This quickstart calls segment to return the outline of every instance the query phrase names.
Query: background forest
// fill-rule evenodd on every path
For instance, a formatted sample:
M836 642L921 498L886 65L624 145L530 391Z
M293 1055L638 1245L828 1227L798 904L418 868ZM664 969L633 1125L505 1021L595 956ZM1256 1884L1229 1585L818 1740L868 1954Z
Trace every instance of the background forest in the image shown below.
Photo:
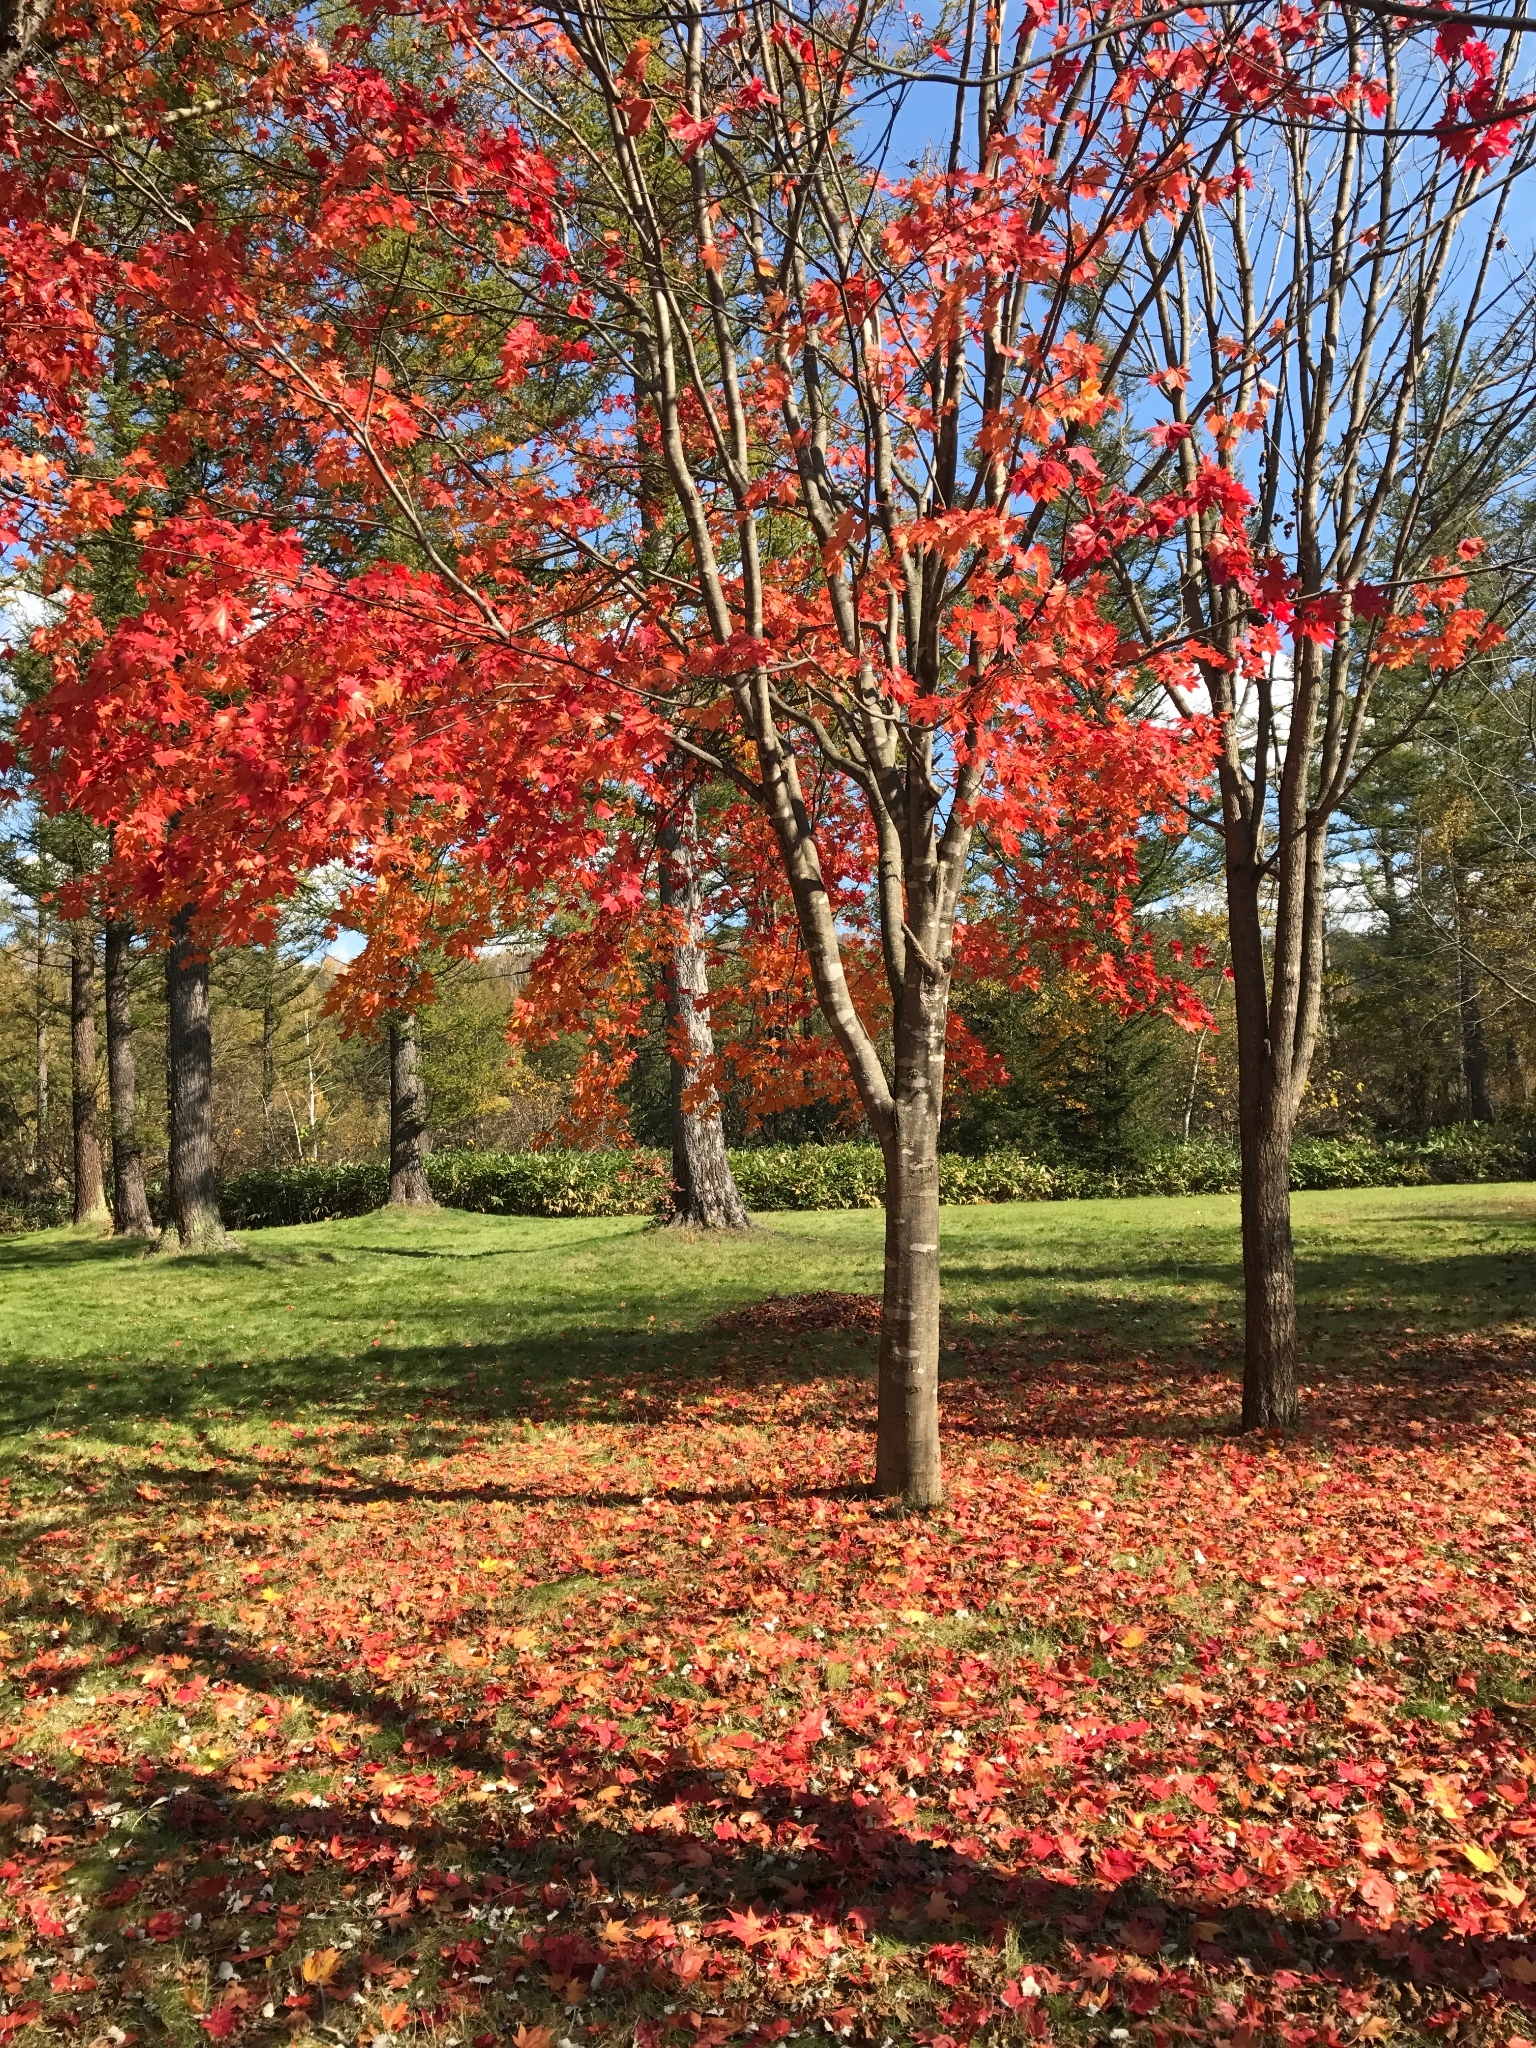
M1533 705L1519 652L1499 674L1482 673L1439 707L1434 723L1376 779L1371 800L1342 820L1333 846L1324 1043L1303 1104L1303 1135L1421 1137L1450 1124L1516 1122L1530 1114L1536 1066L1536 995L1530 809L1536 781ZM1192 976L1217 1022L1193 1035L1156 1013L1119 1017L1066 975L1048 972L1036 992L973 983L957 999L968 1025L1008 1071L1004 1085L952 1098L945 1131L948 1151L1019 1150L1047 1165L1127 1172L1155 1149L1202 1140L1237 1145L1235 1044L1224 952L1219 873L1193 835L1145 883L1148 916L1214 963ZM385 1160L389 1141L389 1076L383 1043L342 1026L335 995L348 963L329 941L319 901L289 917L277 944L216 954L212 977L216 1141L221 1175L261 1166ZM71 1170L70 927L60 916L61 863L31 837L6 842L0 954L0 1193L14 1206L65 1195ZM419 1025L432 1149L521 1150L568 1141L562 1121L581 1047L574 1042L525 1053L508 1034L528 955L512 944L446 967ZM132 969L140 1144L151 1181L164 1173L164 958L140 945ZM731 1144L794 1143L863 1135L844 1107L824 1103L761 1115L739 1084L722 1103ZM667 1042L658 1001L624 1091L633 1143L665 1150L670 1141Z

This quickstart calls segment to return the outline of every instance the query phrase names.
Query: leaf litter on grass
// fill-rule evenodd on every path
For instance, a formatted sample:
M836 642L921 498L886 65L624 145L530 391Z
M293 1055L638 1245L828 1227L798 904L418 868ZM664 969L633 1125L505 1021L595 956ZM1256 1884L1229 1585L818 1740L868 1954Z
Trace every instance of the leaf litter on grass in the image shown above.
M1515 1340L1437 1343L1308 1386L1305 1430L1290 1442L1230 1438L1209 1426L1231 1396L1228 1380L959 1326L947 1340L950 1501L937 1515L912 1518L866 1495L871 1388L829 1368L816 1329L861 1330L861 1318L777 1309L742 1322L721 1375L583 1391L606 1414L526 1428L434 1411L428 1456L383 1447L377 1419L274 1425L259 1439L167 1429L143 1450L53 1431L7 1491L0 1963L0 2039L182 2039L684 2044L826 2036L958 2048L975 2039L1176 2042L1522 2041L1536 2029L1531 1860L1536 1842L1531 1347Z

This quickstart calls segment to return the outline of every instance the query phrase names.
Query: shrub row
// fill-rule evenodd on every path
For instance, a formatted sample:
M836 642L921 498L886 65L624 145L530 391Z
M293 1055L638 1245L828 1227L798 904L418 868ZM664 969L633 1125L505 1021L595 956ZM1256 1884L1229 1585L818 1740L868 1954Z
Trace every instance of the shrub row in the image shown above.
M66 1194L0 1193L0 1235L19 1233L56 1227L68 1223L72 1213L72 1203Z
M443 1152L429 1159L428 1176L438 1200L449 1206L482 1213L581 1217L655 1214L666 1198L669 1164L659 1152L548 1152L537 1153ZM1236 1150L1208 1141L1162 1147L1132 1165L1112 1170L1047 1165L1012 1151L941 1159L941 1200L948 1204L1236 1192L1240 1184ZM1309 1138L1298 1141L1293 1154L1292 1187L1312 1190L1536 1178L1536 1130L1513 1126L1452 1126L1421 1141ZM876 1208L884 1197L883 1161L873 1144L844 1144L750 1148L731 1155L742 1198L753 1211ZM224 1219L234 1229L305 1223L358 1215L383 1205L387 1192L387 1169L375 1163L330 1166L291 1166L247 1171L223 1182Z
M664 1154L642 1151L509 1153L441 1152L428 1161L433 1192L444 1205L480 1213L583 1217L655 1214L665 1200L670 1172ZM941 1158L941 1201L955 1205L1121 1196L1235 1193L1241 1184L1236 1150L1211 1141L1162 1147L1116 1170L1046 1164L1013 1151ZM1419 1141L1305 1137L1294 1147L1291 1181L1297 1191L1536 1179L1536 1128L1513 1124L1497 1127L1466 1125L1444 1128ZM744 1149L731 1158L743 1199L753 1211L877 1208L884 1198L883 1161L873 1144L844 1143ZM225 1179L221 1192L226 1223L236 1230L309 1223L364 1214L384 1204L388 1170L378 1163L285 1166L250 1170ZM68 1221L66 1196L0 1197L0 1232L41 1228Z

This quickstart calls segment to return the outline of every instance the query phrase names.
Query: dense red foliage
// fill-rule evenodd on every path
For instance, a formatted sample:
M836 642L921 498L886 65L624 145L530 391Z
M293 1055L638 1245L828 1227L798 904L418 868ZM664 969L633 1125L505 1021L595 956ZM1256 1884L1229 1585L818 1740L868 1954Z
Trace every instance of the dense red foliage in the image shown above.
M833 720L876 686L887 716L940 739L946 776L979 774L961 806L1006 872L1010 919L988 935L990 968L1026 969L1031 939L1061 943L1120 1002L1155 1000L1163 986L1125 910L1143 820L1169 818L1208 758L1209 733L1146 721L1131 700L1154 679L1189 686L1203 650L1124 640L1107 564L1198 523L1207 555L1256 606L1247 659L1265 660L1282 626L1331 637L1341 601L1250 557L1241 451L1265 410L1216 393L1203 423L1153 422L1152 444L1199 452L1136 495L1105 473L1091 437L1133 406L1127 371L1048 312L1007 348L1010 381L960 428L988 490L874 510L859 407L832 417L824 460L847 500L830 524L804 474L796 366L809 348L890 413L897 460L921 467L945 439L928 387L931 362L994 336L1000 295L1068 276L1085 285L1125 239L1232 201L1241 173L1193 168L1199 119L1241 106L1328 125L1358 111L1361 82L1305 83L1324 18L1251 9L1218 32L1200 9L1130 46L1066 173L1043 150L1082 74L1064 19L977 172L876 180L888 210L877 268L772 283L729 210L679 228L702 311L726 291L744 308L742 426L754 449L751 488L711 494L689 562L653 574L655 431L625 389L626 349L605 356L601 320L636 299L638 253L602 213L603 182L552 156L486 86L523 68L530 93L595 91L561 29L522 7L436 9L428 64L401 63L392 9L365 10L324 49L304 24L232 8L165 42L137 15L55 23L48 67L23 72L1 146L6 244L5 473L54 586L75 593L52 642L59 686L23 736L44 797L115 828L113 888L152 920L191 905L208 931L246 936L309 866L344 856L379 878L357 906L391 1002L432 930L467 943L521 916L552 877L602 919L643 902L643 841L616 850L597 801L664 802L678 738L750 779L755 726L740 732L746 676L769 673ZM651 42L635 43L620 73L630 138L667 136L685 167L708 148L769 146L779 101L753 66L791 62L819 89L843 60L815 22L753 42L744 27L712 26L708 108ZM1483 42L1440 25L1447 150L1495 157L1525 112L1492 85ZM773 845L741 805L738 900L762 906L759 1004L773 974L808 1002L800 943L759 885ZM876 993L869 820L821 849L850 906L850 974ZM923 650L882 641L913 562L943 595ZM143 552L136 590L102 610L92 549L131 528ZM694 391L681 426L696 467L720 432ZM850 791L821 738L807 745L834 816ZM773 535L755 595L741 548L744 519ZM1180 408L1189 370L1169 362L1153 384ZM740 1055L782 1039L751 1018ZM402 234L424 253L418 270L395 263ZM182 177L184 148L218 171Z

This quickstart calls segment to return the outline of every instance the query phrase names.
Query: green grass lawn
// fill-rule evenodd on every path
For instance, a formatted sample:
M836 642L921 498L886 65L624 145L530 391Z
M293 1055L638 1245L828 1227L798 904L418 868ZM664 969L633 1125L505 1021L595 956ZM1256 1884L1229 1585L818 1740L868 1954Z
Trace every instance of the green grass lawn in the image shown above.
M1263 2048L1271 2042L1526 2048L1536 2030L1536 1668L1536 1352L1530 1314L1536 1187L1305 1194L1296 1200L1305 1346L1304 1427L1288 1441L1234 1435L1240 1312L1236 1202L1216 1197L946 1211L946 1506L916 1519L871 1496L871 1320L753 1310L763 1296L874 1292L881 1272L879 1213L774 1216L748 1237L714 1242L629 1222L384 1216L250 1235L242 1256L171 1261L70 1231L0 1241L0 2037L11 2048L75 2041L289 2048L908 2048Z
M247 1234L243 1257L171 1261L67 1230L0 1239L0 1427L10 1439L36 1428L151 1429L160 1422L368 1412L472 1397L489 1416L558 1407L565 1387L627 1382L654 1366L710 1371L724 1343L706 1327L721 1312L769 1294L879 1291L882 1216L876 1211L771 1216L749 1236L719 1239L657 1230L636 1219L504 1219L446 1211L421 1220L364 1219ZM1049 1352L1062 1348L1236 1369L1241 1313L1237 1200L1206 1197L978 1207L944 1212L945 1305L953 1336L975 1320ZM1518 1324L1530 1313L1536 1269L1536 1188L1514 1185L1304 1194L1295 1199L1305 1357L1319 1366L1369 1354L1390 1343ZM867 1370L867 1351L846 1345L845 1368Z

